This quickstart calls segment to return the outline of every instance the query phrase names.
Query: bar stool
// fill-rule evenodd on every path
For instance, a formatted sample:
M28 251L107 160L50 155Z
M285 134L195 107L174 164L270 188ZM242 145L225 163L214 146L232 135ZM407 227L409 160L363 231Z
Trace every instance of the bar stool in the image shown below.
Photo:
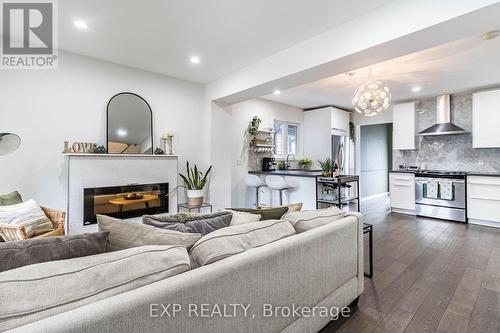
M266 184L271 190L275 190L279 191L279 199L280 207L283 203L283 191L292 189L294 188L288 185L283 177L274 175L272 175L266 177ZM271 203L272 201L272 196L271 198Z
M260 188L266 186L265 182L259 177L255 175L251 174L247 174L244 179L246 186L250 187L254 187L256 191L256 202L255 207L258 207L259 203L259 194Z

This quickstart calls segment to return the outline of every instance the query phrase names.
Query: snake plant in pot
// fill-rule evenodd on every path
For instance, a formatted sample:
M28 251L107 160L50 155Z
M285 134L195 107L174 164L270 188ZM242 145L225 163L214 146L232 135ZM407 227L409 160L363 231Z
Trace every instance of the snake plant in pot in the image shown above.
M204 193L204 188L208 180L208 177L211 171L212 167L211 165L205 173L198 170L196 163L191 169L188 161L186 164L187 175L179 174L185 184L187 191L188 206L198 206L203 203Z

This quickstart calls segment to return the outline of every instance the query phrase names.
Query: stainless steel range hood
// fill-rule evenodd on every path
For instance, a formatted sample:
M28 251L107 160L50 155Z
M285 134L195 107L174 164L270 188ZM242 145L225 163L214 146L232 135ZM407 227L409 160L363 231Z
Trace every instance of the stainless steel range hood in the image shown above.
M441 135L464 134L468 133L467 131L451 122L450 95L442 95L437 97L437 123L434 125L418 133L418 135L422 136Z

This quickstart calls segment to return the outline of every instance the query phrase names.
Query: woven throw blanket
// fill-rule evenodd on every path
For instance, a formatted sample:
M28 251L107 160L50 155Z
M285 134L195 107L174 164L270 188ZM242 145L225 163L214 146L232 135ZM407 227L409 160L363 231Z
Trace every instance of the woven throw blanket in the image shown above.
M173 215L162 215L164 214L156 215L147 215L148 218L161 222L181 223L185 223L190 221L203 220L226 215L232 213L224 211L219 212L211 213L180 213Z

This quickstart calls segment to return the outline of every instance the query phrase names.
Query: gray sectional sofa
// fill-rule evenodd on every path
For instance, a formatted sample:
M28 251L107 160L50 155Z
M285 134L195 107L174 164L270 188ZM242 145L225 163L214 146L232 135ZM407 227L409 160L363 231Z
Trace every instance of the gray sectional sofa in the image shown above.
M56 314L13 329L14 332L117 332L232 332L317 332L329 322L331 317L319 313L299 316L286 310L294 307L344 307L356 300L363 291L364 282L363 267L363 247L362 216L353 212L342 219L232 256L196 269L192 269L134 289L90 303L68 311L52 309ZM79 281L74 281L76 289ZM32 291L35 298L37 291Z

